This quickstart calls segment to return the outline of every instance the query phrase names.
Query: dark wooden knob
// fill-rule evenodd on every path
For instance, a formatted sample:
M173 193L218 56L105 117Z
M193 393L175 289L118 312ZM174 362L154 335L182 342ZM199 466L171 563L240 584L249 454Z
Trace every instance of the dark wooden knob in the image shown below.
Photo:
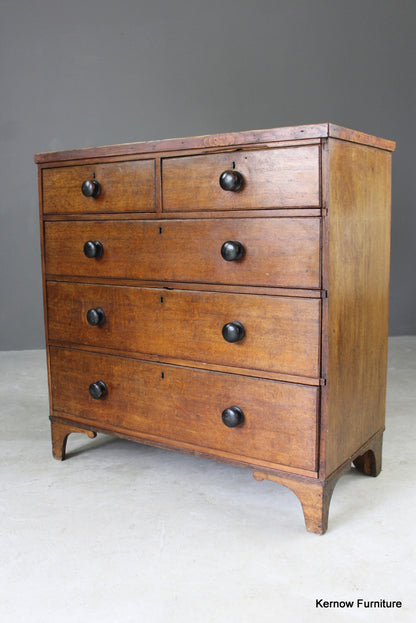
M82 184L81 188L83 196L88 197L95 198L99 196L101 188L99 182L96 180L85 180Z
M240 242L236 241L225 241L221 248L221 254L224 260L229 261L234 261L239 260L243 257L244 251L244 247Z
M99 241L87 241L84 245L84 254L89 258L98 258L102 256L103 250L103 246L101 242Z
M232 322L228 323L223 327L222 332L223 338L228 342L232 343L237 342L243 339L245 335L245 328L241 323L237 321Z
M222 413L222 420L224 424L228 427L232 428L237 426L243 423L244 419L244 414L241 408L237 406L233 406L225 409Z
M88 310L86 315L87 321L91 326L97 326L102 325L105 321L105 313L102 308L97 307L99 308L93 308Z
M97 399L95 400L102 399L107 393L107 387L104 381L100 380L89 385L89 393L92 398Z
M228 191L238 191L242 187L243 181L243 177L239 171L233 170L226 170L220 175L219 182L222 189Z

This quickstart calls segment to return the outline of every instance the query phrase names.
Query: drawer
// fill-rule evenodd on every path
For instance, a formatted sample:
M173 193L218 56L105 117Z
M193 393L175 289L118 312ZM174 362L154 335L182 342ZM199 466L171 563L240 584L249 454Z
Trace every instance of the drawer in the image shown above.
M154 160L133 161L82 165L43 169L42 176L43 212L47 214L52 213L72 213L127 212L155 212L155 167ZM84 181L99 183L99 193L97 197L85 196L81 190Z
M45 250L46 272L52 275L60 275L188 282L195 283L217 283L239 285L275 286L305 288L320 288L319 258L320 236L320 218L248 218L244 219L234 219L131 221L95 221L45 222ZM233 261L226 261L221 254L222 245L227 241L239 241L244 249L243 258ZM102 242L104 252L100 258L87 258L83 251L84 243L89 240Z
M49 340L154 355L161 357L284 373L319 378L320 299L186 291L142 288L49 282L47 286ZM86 317L88 310L102 309L106 317L102 325L89 325ZM245 334L239 341L229 342L223 337L223 326L228 325L228 338L239 337L237 321L243 326Z
M313 387L197 370L51 347L50 351L52 400L54 413L62 412L82 421L95 423L110 432L112 427L117 431L149 436L153 441L166 439L196 447L219 451L244 459L256 459L311 470L316 469L317 419L317 388ZM230 429L222 423L222 411L236 405L242 410L244 418L240 425ZM93 399L89 393L89 384L104 380L108 392L102 399Z
M320 180L319 145L220 153L207 155L179 157L164 159L162 165L163 211L224 210L242 210L262 208L297 207L318 207L320 203ZM220 175L226 171L236 171L242 175L242 186L238 191L223 190L219 184Z

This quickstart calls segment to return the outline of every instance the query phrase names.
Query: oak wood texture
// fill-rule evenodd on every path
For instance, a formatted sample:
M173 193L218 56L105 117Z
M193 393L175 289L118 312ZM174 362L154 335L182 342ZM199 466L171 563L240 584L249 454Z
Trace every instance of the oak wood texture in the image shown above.
M163 159L162 164L162 183L163 211L205 210L203 211L270 208L281 207L320 206L319 146L312 146L236 152L217 154ZM222 171L234 169L242 174L244 182L241 189L237 191L223 190L218 182Z
M141 213L137 212L131 213L98 213L93 215L94 221L103 221L108 220L113 221L134 220L149 221L158 219L166 222L177 219L185 220L190 219L197 219L198 221L218 219L241 218L257 218L288 217L292 218L299 217L320 217L326 212L326 208L287 208L265 209L235 210L230 215L230 211L210 211L204 212L200 211L190 212L161 212L158 204L158 211L154 213ZM82 214L78 214L53 214L43 215L43 221L88 221L92 219L91 213Z
M84 433L91 438L96 438L96 432L86 430L81 427L75 425L71 425L54 422L51 425L52 447L53 457L58 460L64 460L66 456L66 445L69 434L74 433Z
M390 236L391 156L389 152L333 139L328 142L328 176L327 198L328 216L324 218L324 226L328 232L327 256L324 269L328 287L328 329L323 338L327 356L326 373L328 381L322 397L326 404L327 420L323 429L326 433L321 448L325 463L325 474L329 474L351 455L358 446L384 428L387 360L388 311Z
M100 423L102 427L119 426L126 430L141 432L235 454L247 458L262 459L271 463L289 465L314 471L316 463L317 388L197 370L58 348L50 347L52 378L53 411L73 414L80 423ZM235 428L228 428L222 423L221 414L224 409L237 404L244 411L244 424ZM104 399L94 400L88 393L89 384L101 379L107 384L108 394Z
M334 488L340 477L348 471L350 467L350 462L344 464L326 480L315 480L311 478L308 479L300 477L296 479L283 475L279 475L257 471L252 474L257 481L269 480L285 486L294 492L301 504L307 531L321 535L327 531L328 525L329 508L332 495Z
M365 474L375 477L380 474L382 466L382 449L383 435L381 434L375 436L362 453L361 450L353 460L353 463L357 470Z
M318 299L308 299L206 292L135 288L96 285L49 282L47 286L48 299L49 339L53 341L106 347L128 352L155 353L161 357L169 357L263 370L319 377L320 303ZM245 337L239 342L229 343L222 336L222 326L235 321L241 322L245 329ZM90 326L86 319L87 310L98 307L105 311L105 323L99 326Z
M333 491L339 479L351 469L351 461L359 471L367 475L378 476L381 470L381 456L383 433L379 432L371 438L336 469L330 476L316 480L302 475L295 476L283 473L254 471L253 476L257 481L270 480L285 486L293 491L301 503L306 527L308 531L321 535L325 533L328 527L329 507Z
M160 279L167 281L202 282L262 286L287 286L297 288L320 288L320 265L319 218L245 219L230 219L155 221L104 221L69 221L45 223L45 254L47 273L55 275L62 275L134 279ZM228 240L238 240L244 245L245 251L243 258L237 261L225 261L221 255L221 246ZM88 240L99 240L105 249L100 259L88 259L83 252L83 245Z
M260 459L246 458L240 455L216 449L212 449L196 444L165 438L136 430L129 430L114 424L110 428L104 424L96 422L84 422L80 425L76 420L75 416L67 413L52 411L49 418L51 423L55 422L70 426L74 424L84 430L97 433L109 434L124 439L136 442L142 445L147 445L209 459L245 468L267 470L268 473L288 474L298 476L304 476L315 479L319 477L317 472L300 468L273 463ZM77 449L77 454L83 450Z
M76 276L76 282L83 283L89 283L93 282L98 285L118 285L162 288L166 290L177 289L221 292L275 296L310 298L320 299L327 296L327 291L319 289L304 289L261 286L249 286L222 284L215 283L179 282L168 282L160 280L141 280L99 277L81 276ZM75 277L64 275L53 276L47 273L47 281L73 282Z
M35 155L35 162L39 164L89 158L132 155L195 149L231 148L240 146L268 144L298 141L307 141L313 139L325 139L330 136L353 142L369 145L393 152L395 148L395 142L350 129L331 123L315 124L236 132L224 133L183 138L175 138L152 141L135 142L123 144L97 147L90 147L63 151L39 153Z
M155 210L155 167L154 160L140 160L136 161L109 163L102 163L54 168L46 168L42 170L43 209L45 214L54 213L76 214L93 213L104 211L112 212L151 212ZM100 193L96 198L85 197L81 191L83 181L95 179L100 185Z
M251 468L257 480L269 479L289 487L300 498L308 531L323 534L327 527L330 497L337 480L354 465L357 470L374 477L380 473L385 404L391 165L392 142L328 123L324 124L74 150L38 155L42 258L53 450L55 458L64 459L66 439L71 432L104 433ZM219 174L228 169L241 172L244 182L240 191L224 191L219 186ZM246 327L243 340L229 344L222 336L222 325L238 320ZM221 246L226 240L239 241L245 249L241 260L228 262L221 257ZM244 411L244 422L233 429L222 424L222 410L235 405ZM83 179L97 179L103 191L96 199L82 197L81 186ZM100 240L105 250L100 259L85 258L83 247L86 240ZM85 313L96 306L105 309L106 321L100 326L89 326ZM89 396L88 385L103 380L109 392L98 401ZM138 177L143 181L148 197L141 204L136 192Z

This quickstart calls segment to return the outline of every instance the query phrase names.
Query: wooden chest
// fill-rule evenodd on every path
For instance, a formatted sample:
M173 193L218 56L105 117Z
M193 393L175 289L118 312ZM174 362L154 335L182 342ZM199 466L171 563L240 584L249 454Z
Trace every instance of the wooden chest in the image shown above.
M64 459L67 436L72 432L105 433L251 468L257 480L270 479L293 489L302 504L307 530L325 533L331 494L337 480L354 463L357 469L374 476L380 472L385 400L389 269L391 158L395 143L330 124L321 124L37 154L45 311L53 453L56 459Z

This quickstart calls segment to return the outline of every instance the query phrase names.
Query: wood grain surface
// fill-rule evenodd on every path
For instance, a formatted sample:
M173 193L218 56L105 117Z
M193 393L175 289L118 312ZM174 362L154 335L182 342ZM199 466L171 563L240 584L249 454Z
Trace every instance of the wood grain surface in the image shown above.
M154 288L150 289L49 282L47 287L48 297L49 338L53 341L106 347L122 351L157 354L161 357L173 357L210 363L314 377L319 377L320 313L320 300L312 299L185 291L169 291ZM245 326L246 335L240 342L229 343L222 336L223 325L237 320ZM98 307L104 309L106 320L101 326L90 326L86 319L87 310Z
M310 146L249 151L163 159L162 164L162 189L163 211L196 210L226 210L286 207L317 207L320 203L319 146ZM244 180L242 188L236 192L223 190L218 182L222 171L234 169L241 173Z
M244 458L257 458L310 470L316 469L316 414L317 388L256 379L143 362L130 359L85 353L51 347L53 409L75 415L79 420L117 426L154 435L236 454ZM236 404L244 411L244 424L229 429L223 424L221 416L223 410ZM101 379L107 384L108 394L104 399L94 400L88 393L89 384Z
M196 149L211 149L224 147L229 148L244 145L270 144L291 141L303 141L324 139L331 136L354 142L373 146L394 152L395 142L388 140L350 129L331 123L316 124L280 127L276 128L224 133L182 138L174 138L151 141L146 141L60 151L39 153L35 155L35 160L38 164L90 158L118 156Z
M353 465L365 474L376 476L380 472L385 411L390 233L391 158L395 143L330 123L240 132L38 154L42 258L53 448L55 458L64 458L67 435L80 430L92 435L97 431L253 468L256 480L269 479L289 487L300 498L308 530L322 534L326 530L330 497L338 478ZM219 185L220 174L227 169L240 172L244 181L239 191L225 191ZM226 323L239 321L245 327L245 337L236 343L225 342L221 330ZM244 411L244 422L232 429L222 422L222 410L235 405ZM227 262L220 254L225 241L238 241L244 248L242 259ZM83 197L80 184L86 179L99 181L101 192L96 199ZM82 249L88 240L101 242L104 250L101 258L86 258ZM86 319L88 309L103 308L106 318L102 326L90 326ZM104 381L109 392L97 401L88 392L90 383Z
M45 214L56 213L75 214L79 213L114 212L155 212L155 167L154 160L134 161L110 163L96 163L88 165L53 168L47 168L42 171L43 203L43 210ZM100 195L95 198L84 196L81 191L83 181L94 179L100 183Z
M169 281L220 283L240 285L273 286L301 288L320 288L320 269L319 218L280 218L274 219L228 219L157 221L98 222L94 221L45 222L45 255L48 274L133 279L159 279ZM243 258L238 261L225 261L221 255L222 244L228 240L237 240L243 244L245 251ZM83 246L87 240L100 240L104 247L103 256L99 259L84 257Z
M328 216L324 223L328 231L328 252L325 270L328 274L328 330L324 337L324 348L328 349L326 421L322 429L326 432L323 447L326 474L330 474L361 445L384 427L387 359L391 180L391 154L384 151L333 139L329 143Z

